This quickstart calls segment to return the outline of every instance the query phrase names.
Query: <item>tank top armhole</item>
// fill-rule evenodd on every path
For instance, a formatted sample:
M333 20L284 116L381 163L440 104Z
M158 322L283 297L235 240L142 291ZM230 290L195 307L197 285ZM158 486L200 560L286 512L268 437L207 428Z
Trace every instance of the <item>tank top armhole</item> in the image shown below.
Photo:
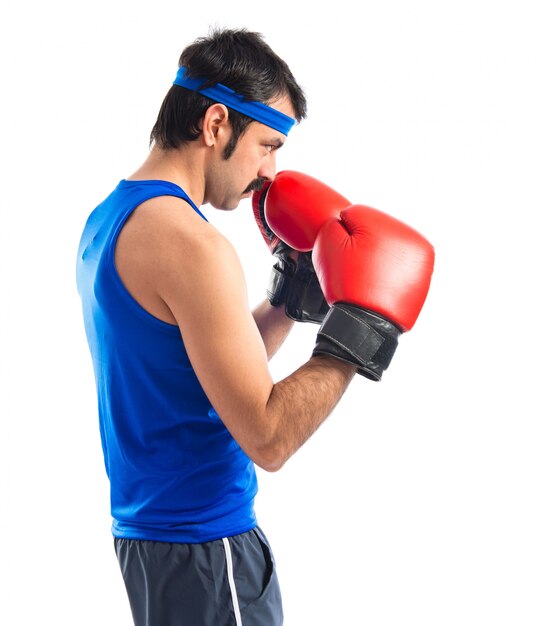
M178 332L178 326L160 319L145 309L131 294L126 287L118 272L115 261L114 254L118 237L127 220L136 209L143 203L153 198L165 196L176 197L184 201L203 219L208 222L208 220L183 189L175 184L168 181L129 181L124 179L118 185L119 189L129 186L133 189L140 185L147 193L138 193L133 202L126 203L126 208L120 212L115 222L105 245L104 255L105 261L111 271L111 276L124 301L131 309L145 320L155 324L164 330L170 332Z

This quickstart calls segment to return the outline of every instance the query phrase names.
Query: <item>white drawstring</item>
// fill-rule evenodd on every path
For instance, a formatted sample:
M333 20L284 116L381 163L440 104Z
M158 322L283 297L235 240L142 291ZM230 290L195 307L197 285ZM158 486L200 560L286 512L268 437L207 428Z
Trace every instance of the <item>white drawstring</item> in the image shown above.
M233 608L237 626L242 626L242 621L240 611L239 604L233 573L233 567L231 550L228 538L223 538L223 541L225 552L228 579L231 593Z

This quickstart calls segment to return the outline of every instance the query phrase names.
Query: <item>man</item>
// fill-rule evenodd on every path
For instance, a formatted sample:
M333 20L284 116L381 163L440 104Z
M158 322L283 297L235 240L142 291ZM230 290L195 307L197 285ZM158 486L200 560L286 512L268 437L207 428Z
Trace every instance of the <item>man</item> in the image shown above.
M267 364L294 324L283 307L264 301L253 313L249 309L244 277L234 248L198 211L204 203L228 211L276 178L276 151L282 146L291 127L305 116L306 100L288 67L255 32L222 30L194 42L181 54L178 74L163 103L151 135L152 147L146 162L91 213L82 236L78 257L77 278L97 384L102 445L110 484L115 545L136 625L270 625L282 623L281 598L269 543L257 525L253 504L257 488L254 465L276 472L328 416L358 369L357 359L325 346L332 336L331 326L311 359L286 379L274 383Z

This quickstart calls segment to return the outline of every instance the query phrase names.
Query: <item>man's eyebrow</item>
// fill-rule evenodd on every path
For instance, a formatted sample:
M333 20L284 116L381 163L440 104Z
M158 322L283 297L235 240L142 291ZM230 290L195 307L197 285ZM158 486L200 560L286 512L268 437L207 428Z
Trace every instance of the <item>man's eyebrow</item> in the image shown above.
M278 137L277 137L273 139L272 142L275 146L275 149L278 149L284 145L284 141Z

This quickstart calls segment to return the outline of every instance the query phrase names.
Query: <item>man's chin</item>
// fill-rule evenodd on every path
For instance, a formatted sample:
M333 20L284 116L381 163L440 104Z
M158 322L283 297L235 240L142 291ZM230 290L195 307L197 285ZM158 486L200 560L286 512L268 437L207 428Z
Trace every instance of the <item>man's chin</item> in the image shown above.
M220 210L227 211L231 211L237 209L239 205L241 200L249 196L246 196L242 195L240 199L236 201L235 202L231 201L221 204L218 205L210 203L213 208Z

